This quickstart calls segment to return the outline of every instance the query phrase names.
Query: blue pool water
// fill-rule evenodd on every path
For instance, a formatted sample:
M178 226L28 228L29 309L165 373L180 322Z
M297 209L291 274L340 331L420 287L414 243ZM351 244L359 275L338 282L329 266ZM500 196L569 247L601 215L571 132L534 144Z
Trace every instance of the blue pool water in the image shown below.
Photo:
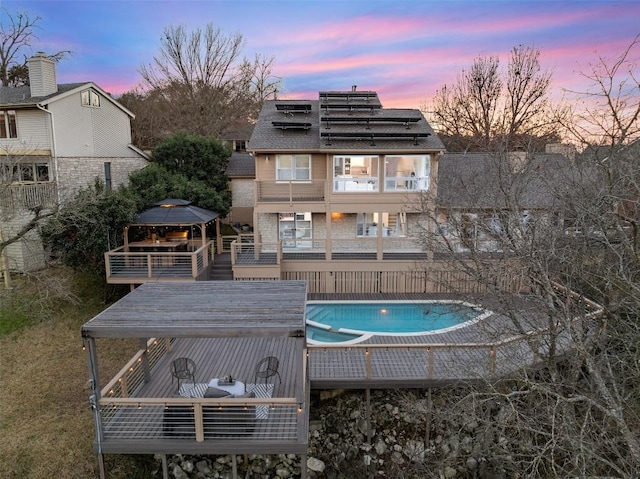
M432 332L457 327L469 321L477 319L483 312L476 307L464 303L442 302L389 302L343 303L326 302L307 304L307 337L313 341L324 342L340 342L353 340L364 334L415 334Z

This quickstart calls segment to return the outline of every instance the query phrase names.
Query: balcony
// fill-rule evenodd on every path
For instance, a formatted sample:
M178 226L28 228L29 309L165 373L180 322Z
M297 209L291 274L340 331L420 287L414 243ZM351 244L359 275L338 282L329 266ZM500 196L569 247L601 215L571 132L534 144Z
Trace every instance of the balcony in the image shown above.
M284 261L307 260L324 261L335 260L392 261L413 261L425 258L425 254L417 243L410 238L383 238L382 246L379 259L378 242L376 237L362 237L351 239L333 239L330 249L327 245L327 241L323 239L310 239L286 240L271 243L235 242L231 243L232 262L233 266L270 266L279 265Z
M325 199L326 180L292 181L256 180L255 184L256 202L289 202L312 201L323 202Z
M56 182L44 182L42 183L31 183L3 185L0 188L0 210L7 212L13 212L30 210L39 206L45 209L53 208L57 203Z

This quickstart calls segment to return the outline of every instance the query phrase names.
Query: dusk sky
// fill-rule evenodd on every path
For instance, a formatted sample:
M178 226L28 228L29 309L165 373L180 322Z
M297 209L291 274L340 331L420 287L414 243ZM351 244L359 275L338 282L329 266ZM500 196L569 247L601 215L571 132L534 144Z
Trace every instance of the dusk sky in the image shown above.
M640 1L499 1L351 0L330 0L246 1L242 0L154 1L85 0L81 1L33 0L0 0L1 7L13 13L24 12L41 18L31 53L38 51L50 53L70 49L73 54L58 65L58 83L92 81L116 96L142 82L138 71L141 65L150 63L159 50L162 31L168 25L184 25L189 31L211 23L227 35L241 32L246 42L244 53L249 57L259 54L275 58L273 73L284 80L280 98L315 99L319 90L345 90L356 84L359 90L376 90L385 107L420 108L441 86L454 82L459 72L479 56L497 55L505 67L512 48L520 44L540 48L542 67L552 71L554 91L558 97L561 88L580 88L585 80L578 75L600 56L611 58L618 56L640 32Z

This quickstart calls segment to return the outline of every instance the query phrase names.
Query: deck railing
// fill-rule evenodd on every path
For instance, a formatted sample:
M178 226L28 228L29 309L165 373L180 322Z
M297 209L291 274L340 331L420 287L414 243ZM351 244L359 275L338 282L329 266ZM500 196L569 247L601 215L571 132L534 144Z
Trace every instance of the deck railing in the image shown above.
M232 244L235 242L239 244L246 243L254 243L254 233L241 233L236 235L223 235L221 238L222 248L221 252L231 252L232 248L233 248Z
M259 440L299 441L300 431L299 416L304 405L298 403L295 398L228 398L214 399L171 397L161 398L135 397L135 392L144 385L146 375L170 349L174 340L169 338L147 340L147 348L138 350L126 365L102 389L98 403L103 439L131 440L136 439L191 439L201 443L204 439Z
M118 398L118 399L100 399L103 439L125 440L142 439L190 439L199 442L211 439L238 440L258 440L299 441L299 415L302 411L303 406L297 403L295 398L224 398L220 399L198 398Z
M156 252L152 251L142 252L136 252L126 251L124 246L105 253L105 266L107 278L107 282L111 282L131 280L143 280L160 277L167 278L189 278L196 279L214 262L214 254L215 242L211 241L192 252Z
M165 354L171 350L171 346L174 340L170 338L164 338L160 339L152 338L147 341L147 348L138 350L130 360L101 391L101 397L118 398L126 398L130 396L130 392L134 391L141 387L145 381L144 368L152 368Z
M233 265L280 265L282 258L282 250L281 243L245 243L233 242L231 246L231 261Z
M255 180L255 202L270 202L283 201L287 202L300 201L324 201L326 184L326 180L290 181L260 180Z
M329 258L328 249L328 241L324 239L307 239L303 238L285 239L277 242L261 243L248 242L243 237L243 243L237 240L231 242L232 264L246 265L253 264L279 264L283 260L295 259L324 260ZM374 237L361 237L348 239L334 238L331 243L331 259L337 259L346 258L350 260L376 260L378 256L378 239ZM406 256L408 260L415 260L416 255L423 254L419 246L405 238L384 238L380 257L383 261L388 253L396 261Z
M566 329L559 328L552 333L544 328L504 338L496 342L443 344L438 343L406 344L360 344L344 345L327 343L308 345L311 381L326 380L369 381L394 379L444 381L480 380L506 375L520 369L541 363L550 352L553 343L555 355L570 351L573 346L573 335L577 330L582 334L588 334L588 330L595 318L602 314L601 306L556 284L558 292L585 306L585 314L572 319Z

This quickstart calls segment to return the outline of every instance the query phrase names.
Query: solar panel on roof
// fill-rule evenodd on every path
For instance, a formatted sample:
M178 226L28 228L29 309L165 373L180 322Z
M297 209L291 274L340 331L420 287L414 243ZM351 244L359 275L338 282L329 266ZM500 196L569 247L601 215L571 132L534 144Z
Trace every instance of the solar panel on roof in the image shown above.
M367 125L370 123L382 123L403 124L409 129L411 123L416 123L421 120L421 117L397 117L383 116L361 117L336 117L324 116L319 120L326 123L328 130L331 123L339 123L343 124L348 123L366 123Z
M303 122L291 122L277 121L273 121L272 124L275 128L279 128L283 130L289 129L306 130L310 129L312 125L311 123Z
M278 103L276 105L276 109L285 113L296 113L300 112L305 113L311 113L311 104L298 104Z
M366 132L339 132L333 133L325 132L321 132L321 137L327 138L327 144L331 145L331 139L367 139L371 140L371 145L375 145L375 139L382 139L386 140L393 139L413 139L414 145L418 145L418 138L425 138L431 136L431 133L425 132L372 132L368 131Z

